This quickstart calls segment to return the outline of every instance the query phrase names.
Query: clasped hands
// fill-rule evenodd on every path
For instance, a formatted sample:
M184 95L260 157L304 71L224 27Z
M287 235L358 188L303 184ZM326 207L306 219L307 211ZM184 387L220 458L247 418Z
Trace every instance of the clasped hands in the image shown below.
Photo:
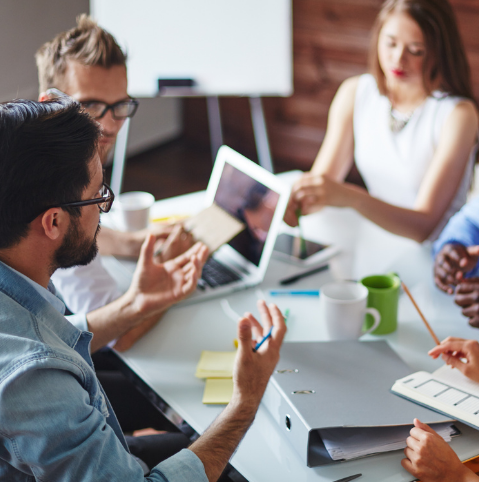
M460 244L445 244L436 257L434 267L434 279L437 286L443 291L449 294L454 294L454 302L462 308L462 314L468 318L470 326L479 327L479 278L465 278L465 275L475 267L479 259L479 246L466 247Z

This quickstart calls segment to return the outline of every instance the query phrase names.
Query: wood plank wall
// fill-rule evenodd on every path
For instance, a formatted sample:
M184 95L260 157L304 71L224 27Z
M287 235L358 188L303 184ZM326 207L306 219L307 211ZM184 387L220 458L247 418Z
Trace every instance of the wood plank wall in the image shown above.
M348 77L366 72L370 30L383 0L293 0L294 94L288 98L264 98L263 102L274 163L277 171L296 168L307 170L312 164L323 139L327 121L327 115L331 101L341 82ZM220 98L225 143L252 159L257 160L248 102L245 98ZM479 101L479 0L450 0L455 10L471 67L475 95ZM196 145L205 147L209 145L206 104L204 99L186 99L184 103L185 138Z

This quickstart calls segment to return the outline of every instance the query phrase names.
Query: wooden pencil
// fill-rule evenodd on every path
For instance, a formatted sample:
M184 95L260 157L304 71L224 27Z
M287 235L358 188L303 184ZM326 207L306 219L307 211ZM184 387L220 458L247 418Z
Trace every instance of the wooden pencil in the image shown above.
M405 284L405 283L401 281L401 284L403 289L410 299L416 309L429 332L436 343L438 345L441 343L427 321L417 304L409 290Z

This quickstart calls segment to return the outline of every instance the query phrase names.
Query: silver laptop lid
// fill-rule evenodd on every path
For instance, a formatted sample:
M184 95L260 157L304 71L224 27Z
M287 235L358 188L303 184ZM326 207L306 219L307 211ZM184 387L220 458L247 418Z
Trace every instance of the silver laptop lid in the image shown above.
M290 189L277 179L274 175L227 146L223 146L219 149L206 194L206 207L214 202L233 216L246 224L247 228L227 244L247 261L249 266L262 280L266 271L288 201Z

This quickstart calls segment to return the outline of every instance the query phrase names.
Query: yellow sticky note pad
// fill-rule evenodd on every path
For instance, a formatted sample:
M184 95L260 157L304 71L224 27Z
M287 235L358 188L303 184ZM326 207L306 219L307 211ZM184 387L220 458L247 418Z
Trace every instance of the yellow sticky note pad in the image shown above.
M236 353L236 351L230 352L224 352L202 351L202 353L197 368L195 376L198 378L231 378L233 374L233 369Z
M203 404L228 404L231 399L233 392L233 382L232 378L219 378L211 379L211 378L206 380L206 383L202 400Z

